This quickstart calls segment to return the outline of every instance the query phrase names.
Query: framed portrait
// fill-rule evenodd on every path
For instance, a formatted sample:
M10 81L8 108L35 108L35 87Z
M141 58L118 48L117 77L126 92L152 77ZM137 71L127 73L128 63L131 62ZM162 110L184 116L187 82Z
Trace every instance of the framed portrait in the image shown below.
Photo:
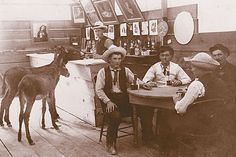
M120 36L127 36L127 23L123 23L121 24L120 25Z
M137 2L134 0L116 0L118 5L122 12L125 18L128 22L136 21L140 21L144 20L144 18L139 7L138 6Z
M157 20L150 20L149 23L149 35L158 35L157 24Z
M141 34L144 35L148 35L148 21L143 21L142 23L142 27Z
M104 24L116 24L118 23L118 19L115 12L113 7L110 1L111 0L100 0L98 1L94 1L93 3L97 11L100 18Z
M32 25L32 29L33 41L36 42L47 42L49 40L48 37L48 28L47 23L33 23Z
M91 28L90 27L86 27L86 40L90 40L91 38L90 37L91 33L89 32L91 32Z
M140 35L140 31L139 22L133 22L133 35Z
M114 26L115 25L108 25L108 37L114 40L114 28L115 30Z
M80 0L80 2L87 16L88 20L92 26L93 24L94 26L95 22L100 21L100 20L93 5L91 0Z
M73 18L74 23L85 23L85 16L84 11L81 5L75 5L77 6L72 6L72 10Z

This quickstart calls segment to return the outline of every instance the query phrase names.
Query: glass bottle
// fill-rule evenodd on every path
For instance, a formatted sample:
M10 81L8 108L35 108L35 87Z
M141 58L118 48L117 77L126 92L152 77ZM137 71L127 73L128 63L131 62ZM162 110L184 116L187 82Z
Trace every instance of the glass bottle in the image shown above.
M137 74L134 74L134 79L132 83L131 84L131 90L137 90L138 89L137 78Z

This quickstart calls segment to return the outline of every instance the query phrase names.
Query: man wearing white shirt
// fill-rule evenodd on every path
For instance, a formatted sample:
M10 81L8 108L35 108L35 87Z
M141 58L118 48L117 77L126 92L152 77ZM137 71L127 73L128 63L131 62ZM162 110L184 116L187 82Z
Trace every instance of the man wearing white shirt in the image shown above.
M162 83L174 86L183 85L190 83L191 79L190 78L178 64L171 62L172 59L174 54L174 50L171 47L167 46L162 46L159 50L160 54L159 55L161 61L151 66L145 75L143 79L143 81L149 85L150 86L154 86L158 83L162 82ZM144 143L148 142L153 139L152 126L153 113L153 108L149 107L139 107L139 114L141 121L142 126L143 138Z

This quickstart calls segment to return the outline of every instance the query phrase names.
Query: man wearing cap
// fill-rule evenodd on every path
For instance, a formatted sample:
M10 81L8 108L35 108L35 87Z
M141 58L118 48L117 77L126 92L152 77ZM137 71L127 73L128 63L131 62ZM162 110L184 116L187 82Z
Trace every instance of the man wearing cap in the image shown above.
M172 59L174 54L174 50L171 47L167 46L161 46L159 50L160 54L159 55L161 61L151 66L145 75L143 79L143 81L151 86L154 85L154 86L159 82L167 83L167 80L173 86L184 85L188 83L190 83L191 79L190 78L178 64L171 62ZM142 127L142 133L143 142L149 144L151 140L153 140L152 126L152 122L154 111L153 113L153 108L147 107L139 107L138 112L139 110L139 115L141 120Z
M181 94L176 94L173 98L175 105L175 110L179 115L172 111L163 111L160 116L160 121L163 129L164 125L166 130L160 130L161 149L176 148L174 147L170 147L170 144L175 142L172 141L174 136L178 136L178 132L180 135L191 134L185 131L196 132L196 136L199 135L198 132L203 135L207 134L210 136L212 132L216 131L216 129L225 130L231 128L232 118L228 115L235 106L230 102L233 98L229 91L224 84L222 80L216 77L213 72L220 64L215 60L211 56L204 52L200 52L192 58L183 58L191 63L191 69L196 79L189 85L187 90L184 96L182 98ZM201 106L197 106L197 109L192 105L191 112L187 110L190 104L194 102L203 101L213 99L220 99L225 101L218 105L210 103L205 103ZM227 143L223 143L221 140L225 142L225 136L218 135L216 139L211 138L217 146L223 150ZM208 119L204 116L199 112L204 112L204 107L212 118L217 119L217 122ZM193 153L201 153L196 150L199 150L194 148ZM190 115L194 115L195 118L190 120ZM191 113L184 116L185 112L189 112ZM205 149L208 150L207 144L205 144ZM172 125L178 123L178 127ZM196 122L194 121L196 117L198 119ZM193 112L198 112L197 114L193 114ZM192 138L195 137L193 132ZM169 137L169 141L165 140ZM228 140L229 144L233 141L229 141Z
M121 62L124 58L126 54L126 50L124 48L120 47L113 46L113 47L105 51L102 57L102 59L109 63L108 67L103 68L99 71L97 75L96 88L96 92L99 98L102 102L102 106L103 110L107 114L108 118L108 126L106 140L107 151L113 155L116 154L116 140L121 118L123 116L129 116L132 112L132 108L129 104L128 96L127 91L127 83L132 83L134 79L134 75L129 68L121 66ZM138 79L138 83L141 85L144 83Z
M215 71L216 77L218 77L222 79L226 84L228 88L233 92L231 93L236 93L236 66L230 63L226 60L227 58L230 54L230 52L228 48L221 44L217 44L215 45L209 49L210 52L213 58L220 63L220 66L217 67ZM236 98L236 95L235 96Z
M96 55L95 53L94 58L102 58L102 54L113 44L113 41L109 38L106 36L104 36L104 33L107 28L108 27L104 25L101 21L97 21L96 23L95 21L95 24L93 28L95 34L98 38L98 40L96 44Z

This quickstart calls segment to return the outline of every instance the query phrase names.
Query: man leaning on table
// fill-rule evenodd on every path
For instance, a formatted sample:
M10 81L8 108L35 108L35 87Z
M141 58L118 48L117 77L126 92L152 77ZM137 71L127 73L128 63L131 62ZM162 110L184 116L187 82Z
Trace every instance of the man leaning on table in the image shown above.
M184 85L190 83L191 79L190 78L178 64L171 62L172 59L174 54L174 50L171 47L167 46L161 46L159 50L159 56L161 61L151 66L145 75L143 79L144 82L146 83L150 86L155 86L159 83L166 84L167 82L173 86L175 86ZM149 144L153 142L152 121L154 112L153 108L149 107L141 107L141 105L138 109L139 115L141 120L142 128L142 139L144 144Z

